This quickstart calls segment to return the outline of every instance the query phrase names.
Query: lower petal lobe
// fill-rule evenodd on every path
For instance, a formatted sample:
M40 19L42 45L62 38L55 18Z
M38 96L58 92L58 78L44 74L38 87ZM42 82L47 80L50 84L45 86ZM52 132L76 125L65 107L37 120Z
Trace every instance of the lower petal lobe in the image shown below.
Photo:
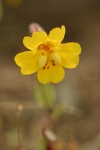
M50 65L48 69L48 67L44 69L39 69L38 72L37 76L39 81L44 84L51 82L56 83L60 82L64 77L65 73L63 68L59 65L55 65L55 66Z

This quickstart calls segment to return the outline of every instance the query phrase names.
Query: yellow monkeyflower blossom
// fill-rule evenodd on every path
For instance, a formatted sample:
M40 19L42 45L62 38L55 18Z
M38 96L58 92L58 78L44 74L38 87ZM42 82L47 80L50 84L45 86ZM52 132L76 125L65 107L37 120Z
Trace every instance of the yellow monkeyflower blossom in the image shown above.
M37 77L40 82L44 84L51 82L56 83L60 82L64 77L65 75L64 67L67 68L74 68L78 65L79 61L79 55L81 52L81 48L79 44L77 43L72 42L68 43L61 43L65 35L65 26L61 26L61 28L55 28L50 31L49 35L47 35L47 33L43 31L41 32L37 32L33 33L32 37L26 36L23 40L23 45L31 51L27 51L17 54L15 57L15 61L17 65L21 67L21 72L23 75L30 74L37 72Z

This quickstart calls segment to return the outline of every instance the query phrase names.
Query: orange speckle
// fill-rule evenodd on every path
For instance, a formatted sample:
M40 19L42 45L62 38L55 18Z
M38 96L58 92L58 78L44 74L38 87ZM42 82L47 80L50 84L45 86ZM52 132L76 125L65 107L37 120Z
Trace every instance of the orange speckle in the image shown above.
M44 55L44 53L40 53L43 55Z
M51 65L55 66L57 64L54 63Z
M52 49L52 45L48 44L41 44L38 46L38 50L44 50L50 53L54 51L50 49Z
M53 66L55 66L56 65L54 60L51 60Z
M45 67L44 65L43 69L47 68Z

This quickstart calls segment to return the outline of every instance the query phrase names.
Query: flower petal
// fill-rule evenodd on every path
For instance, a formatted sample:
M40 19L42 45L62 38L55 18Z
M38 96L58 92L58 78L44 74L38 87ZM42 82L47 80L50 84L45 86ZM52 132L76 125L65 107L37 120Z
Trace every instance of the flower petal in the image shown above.
M79 63L79 55L75 55L71 54L69 55L65 53L59 53L59 54L61 58L61 65L67 68L75 68Z
M38 79L41 83L46 84L50 82L50 70L48 69L39 69L37 75Z
M50 66L50 68L49 69L45 68L47 69L39 69L37 76L39 81L44 84L51 82L56 83L60 82L64 77L65 73L63 68L61 66L57 65L55 66Z
M47 39L47 33L43 31L39 32L34 32L32 36L32 41L33 39L34 44L38 46L40 44L44 43Z
M50 31L49 36L50 40L57 42L61 42L63 40L65 33L65 26L61 26L61 28L55 28Z
M35 55L34 55L32 51L28 51L20 53L15 56L15 61L17 65L21 67L21 73L24 74L31 74L37 71L38 67L38 57Z
M81 53L81 48L79 44L77 43L71 42L69 43L61 44L60 49L61 51L67 53L68 54L72 54L76 55Z
M59 65L55 65L57 66L53 66L52 65L50 74L51 82L56 83L60 82L64 77L65 76L65 72L63 68Z
M23 43L25 47L35 52L36 52L36 46L32 38L32 37L27 36L23 38Z
M34 56L32 51L27 51L19 53L15 56L15 58L14 59L17 65L21 67L24 65L28 64L32 61L33 61Z
M32 74L36 72L37 71L36 64L34 63L32 64L29 65L29 64L21 67L21 73L24 75L28 74Z

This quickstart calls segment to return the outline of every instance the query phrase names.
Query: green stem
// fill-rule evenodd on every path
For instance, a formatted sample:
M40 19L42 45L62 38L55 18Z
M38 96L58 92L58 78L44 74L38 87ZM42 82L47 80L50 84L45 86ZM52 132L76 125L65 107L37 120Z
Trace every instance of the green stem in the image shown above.
M20 116L18 111L17 116L16 123L17 127L17 131L18 139L18 145L20 145L20 147L23 143L22 142L21 133L21 129Z

